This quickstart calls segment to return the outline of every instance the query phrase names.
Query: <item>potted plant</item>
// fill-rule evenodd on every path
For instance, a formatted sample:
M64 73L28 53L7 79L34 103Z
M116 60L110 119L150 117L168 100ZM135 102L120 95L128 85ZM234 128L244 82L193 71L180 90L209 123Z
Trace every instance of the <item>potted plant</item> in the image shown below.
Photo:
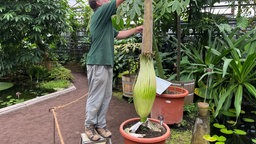
M185 89L180 87L174 86L169 86L167 90L162 94L156 96L151 113L151 117L153 118L157 118L160 116L161 116L165 119L162 120L167 124L176 124L180 123L183 119L184 103L184 99L188 94L188 90Z
M139 116L139 118L133 118L126 121L121 124L120 128L120 132L124 139L124 144L165 144L166 140L170 135L170 131L168 126L161 121L153 119L149 119L148 117L152 108L155 99L156 93L156 78L153 61L152 44L152 31L153 27L152 10L152 0L144 1L145 8L144 11L144 27L143 34L142 49L140 57L140 67L139 71L138 76L134 85L133 95L133 99L136 112ZM147 134L135 133L142 127L151 133L160 131L158 132L164 133L159 136L159 135L152 138L145 137ZM136 123L127 129L124 127L130 122Z
M123 136L124 140L124 144L157 144L165 144L166 142L166 138L167 140L170 135L170 130L167 124L163 123L162 122L163 132L161 132L157 133L162 135L150 138L141 137L137 136L134 134L130 134L125 130L125 126L129 124L130 123L132 123L140 121L140 118L133 118L125 121L121 124L119 129L122 136ZM155 119L149 118L150 121L154 122L159 125L161 124L161 121ZM151 133L152 135L152 132Z

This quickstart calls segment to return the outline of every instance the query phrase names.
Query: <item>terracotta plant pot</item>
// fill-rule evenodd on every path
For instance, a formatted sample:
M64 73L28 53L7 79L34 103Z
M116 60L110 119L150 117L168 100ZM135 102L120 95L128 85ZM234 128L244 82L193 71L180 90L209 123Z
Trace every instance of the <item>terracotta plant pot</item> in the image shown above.
M167 124L171 124L180 123L183 119L184 101L184 97L188 95L188 90L187 90L183 88L174 86L169 86L168 89L169 93L164 93L160 95L157 95L154 102L151 113L151 117L155 119L158 119L159 116L163 116L164 118L163 122Z
M209 104L204 102L198 102L197 104L198 108L198 112L199 116L200 116L204 117L208 115Z
M139 121L139 118L132 118L130 119L129 119L125 121L121 124L119 129L122 136L123 136L124 140L124 144L165 144L166 142L166 141L170 135L170 130L168 126L164 123L163 124L164 128L166 129L166 133L163 135L158 137L152 138L139 138L132 136L124 131L124 126L129 123L133 121ZM151 121L155 122L160 123L160 121L155 119L149 118Z

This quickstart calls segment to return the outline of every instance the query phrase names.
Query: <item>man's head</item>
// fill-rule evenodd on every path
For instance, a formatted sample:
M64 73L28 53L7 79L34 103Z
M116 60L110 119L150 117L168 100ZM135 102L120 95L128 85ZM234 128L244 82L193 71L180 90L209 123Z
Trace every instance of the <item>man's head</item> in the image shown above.
M89 0L89 4L91 8L95 11L96 9L104 4L108 3L110 1L108 0Z

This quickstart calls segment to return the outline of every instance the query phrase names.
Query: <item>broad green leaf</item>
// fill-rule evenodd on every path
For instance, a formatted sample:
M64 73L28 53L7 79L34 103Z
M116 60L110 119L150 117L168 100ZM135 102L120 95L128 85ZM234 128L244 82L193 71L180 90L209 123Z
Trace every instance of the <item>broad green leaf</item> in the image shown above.
M4 14L3 18L8 20L8 21L14 17L14 13L13 12L9 12L9 13Z
M222 110L222 114L228 117L236 117L236 114L232 112L224 110L223 112Z
M180 3L176 0L174 0L172 4L172 12L173 12L177 11L179 4Z
M247 76L251 73L252 73L251 71L255 68L256 64L256 53L253 54L248 56L243 65L241 72L241 78L242 80L246 79Z
M227 72L227 68L228 69L230 62L234 59L226 59L224 60L223 69L223 73L222 77L226 77L225 76Z
M229 130L225 128L223 129L220 130L220 131L225 134L233 134L233 131L231 130Z
M239 85L235 93L235 99L234 104L236 111L236 117L238 118L240 114L241 110L241 106L243 94L243 86L241 85Z
M238 76L236 80L240 80L241 72L241 68L240 61L236 61L234 60L230 62L230 67L231 67L233 71L233 75Z
M237 86L238 85L231 85L225 93L219 95L221 96L219 96L220 98L218 102L217 107L215 112L214 117L218 117L216 116L218 115L221 108L222 108L223 104L228 97L229 97L231 93Z
M27 5L25 8L26 13L27 12L31 12L31 5Z
M234 129L234 133L240 135L246 135L246 132L242 130L238 129Z
M227 32L231 32L232 28L230 25L226 24L219 24L221 25L217 25L221 33L222 32L227 31Z
M227 138L223 136L220 136L216 139L221 142L225 142L227 139Z
M221 55L221 54L222 53L217 50L213 48L210 49L211 51L212 53L218 56ZM207 46L205 47L208 49L210 48Z
M212 137L209 135L204 135L203 138L208 141L211 142L213 142L217 140L217 138L216 137Z
M254 33L256 29L252 30L241 36L237 39L234 41L234 46L237 46L247 39L248 39L249 36Z
M14 84L9 82L0 82L0 91L11 88Z
M226 128L225 125L220 124L218 123L214 123L213 126L220 129L225 128Z
M237 20L237 27L239 27L243 29L246 29L248 25L248 19L245 17L238 17Z
M256 88L254 86L247 82L245 82L243 83L248 91L256 98Z
M233 56L235 60L239 60L239 56L240 54L238 49L237 49L232 41L225 32L221 33L223 34L224 38L228 45L230 49L233 49L233 51L231 51L231 53Z
M253 141L251 142L256 143L256 138L251 140Z
M250 123L254 123L255 122L254 119L248 118L243 118L243 121Z

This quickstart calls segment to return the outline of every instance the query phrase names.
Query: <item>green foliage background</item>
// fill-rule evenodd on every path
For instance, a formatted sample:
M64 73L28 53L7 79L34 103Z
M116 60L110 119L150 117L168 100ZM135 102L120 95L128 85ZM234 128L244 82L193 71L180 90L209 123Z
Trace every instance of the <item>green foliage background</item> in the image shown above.
M55 48L58 45L64 44L64 40L61 34L69 29L69 24L67 18L69 8L67 0L38 0L20 1L6 0L4 1L0 1L0 44L0 76L6 75L11 72L14 73L19 70L28 67L32 63L37 63L51 59L51 49Z

